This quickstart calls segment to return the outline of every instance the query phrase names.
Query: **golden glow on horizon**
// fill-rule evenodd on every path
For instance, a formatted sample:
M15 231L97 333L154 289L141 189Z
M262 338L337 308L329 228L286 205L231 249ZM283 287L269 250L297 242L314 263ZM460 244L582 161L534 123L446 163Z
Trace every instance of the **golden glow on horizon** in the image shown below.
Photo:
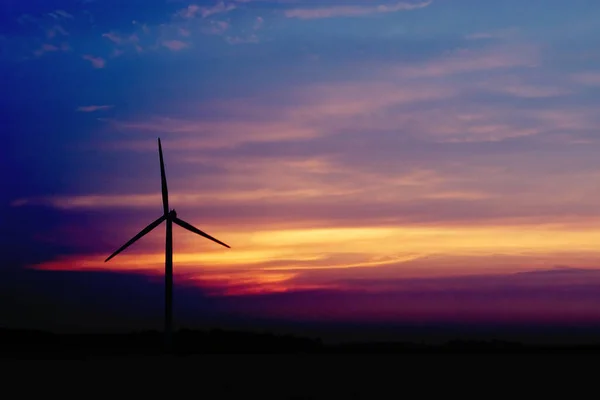
M274 230L252 232L220 232L217 237L230 239L235 238L230 251L198 241L203 239L190 235L178 237L174 260L176 273L183 274L208 286L222 287L226 293L255 293L267 291L283 291L301 287L327 287L327 271L331 269L330 280L335 281L334 271L347 270L346 276L352 276L352 270L372 269L374 277L377 270L420 260L426 266L421 275L427 276L443 270L447 274L463 274L474 269L468 262L460 267L455 266L449 270L426 260L434 256L437 261L452 257L483 258L499 254L505 256L544 255L577 252L595 254L600 240L600 230L585 230L561 229L549 226L509 227L388 227ZM164 269L164 253L143 251L144 247L140 241L133 253L124 252L108 263L104 263L104 255L74 257L41 264L36 268L54 270L103 270L127 272L133 271L162 274ZM498 271L481 264L476 273L492 273ZM200 245L206 250L199 252L191 250ZM321 274L317 280L311 281L311 274ZM537 266L533 263L522 268L530 270ZM300 283L298 273L304 277Z

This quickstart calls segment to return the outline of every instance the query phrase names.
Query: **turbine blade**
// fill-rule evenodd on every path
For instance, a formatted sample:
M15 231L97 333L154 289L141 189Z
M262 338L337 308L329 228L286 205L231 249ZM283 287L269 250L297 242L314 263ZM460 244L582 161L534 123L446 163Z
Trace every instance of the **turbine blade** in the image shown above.
M139 233L105 260L107 262L114 257L138 240L151 231L155 228L167 218L164 215L149 225L145 228Z
M163 155L161 141L159 137L158 140L159 151L160 163L161 175L162 195L164 215L167 215L169 211L168 196L168 190L166 177L165 170Z
M186 229L190 231L215 242L219 244L228 248L230 248L230 246L205 233L186 222L176 217L173 220L173 222L185 229Z

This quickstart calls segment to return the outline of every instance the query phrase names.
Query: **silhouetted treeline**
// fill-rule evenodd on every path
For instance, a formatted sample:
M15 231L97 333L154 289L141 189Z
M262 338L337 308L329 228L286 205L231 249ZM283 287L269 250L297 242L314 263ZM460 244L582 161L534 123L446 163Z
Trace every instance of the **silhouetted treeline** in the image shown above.
M452 341L439 345L395 342L354 343L331 345L323 344L321 340L284 335L217 330L203 331L181 330L174 335L174 353L181 355L208 354L370 354L485 353L600 353L600 346L538 346L494 340L488 341ZM124 334L58 334L36 331L0 329L0 356L14 358L73 358L158 355L163 353L163 336L161 332L153 331Z

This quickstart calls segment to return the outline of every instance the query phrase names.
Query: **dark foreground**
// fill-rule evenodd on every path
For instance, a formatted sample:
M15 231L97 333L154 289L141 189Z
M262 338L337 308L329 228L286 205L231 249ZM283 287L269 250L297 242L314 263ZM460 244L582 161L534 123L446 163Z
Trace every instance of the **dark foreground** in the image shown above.
M319 354L324 355L347 354L377 354L381 355L394 354L415 355L438 354L593 354L600 355L600 345L535 345L495 340L481 341L454 340L441 344L421 344L405 342L391 343L370 343L324 344L321 340L283 335L263 334L216 330L208 331L199 331L181 330L174 335L173 356L183 357L197 355L256 354ZM160 332L146 332L126 334L55 334L47 332L0 329L0 357L6 359L78 359L124 357L135 358L160 356L165 355L163 337Z
M445 395L463 398L472 392L483 399L481 388L497 397L504 391L504 397L519 398L527 392L540 397L542 389L558 383L568 386L569 398L580 398L576 394L582 382L596 382L593 377L581 379L592 372L600 353L600 346L537 346L498 341L454 341L438 345L420 345L412 343L358 343L343 345L325 344L318 340L290 336L224 331L179 331L175 337L175 354L164 354L162 333L151 332L123 335L59 335L43 332L0 330L0 366L3 370L3 390L8 393L16 393L25 398L43 394L62 398L155 398L159 396L170 398L190 397L208 399L394 399L417 392L422 397Z

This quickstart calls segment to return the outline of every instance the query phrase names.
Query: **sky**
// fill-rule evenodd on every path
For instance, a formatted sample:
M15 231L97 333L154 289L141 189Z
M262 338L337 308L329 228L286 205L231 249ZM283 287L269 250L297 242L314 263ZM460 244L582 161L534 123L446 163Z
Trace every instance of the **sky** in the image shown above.
M4 154L0 160L3 188L0 194L2 248L0 296L4 298L4 324L44 328L94 326L160 326L162 319L162 278L164 271L164 224L108 263L104 259L162 213L157 138L162 139L172 207L188 222L232 246L230 250L175 227L175 319L190 324L206 318L258 318L293 321L370 323L423 321L600 323L600 143L597 130L600 125L600 3L582 0L479 1L465 0L346 1L256 0L204 1L154 0L4 0L0 6L0 117Z

